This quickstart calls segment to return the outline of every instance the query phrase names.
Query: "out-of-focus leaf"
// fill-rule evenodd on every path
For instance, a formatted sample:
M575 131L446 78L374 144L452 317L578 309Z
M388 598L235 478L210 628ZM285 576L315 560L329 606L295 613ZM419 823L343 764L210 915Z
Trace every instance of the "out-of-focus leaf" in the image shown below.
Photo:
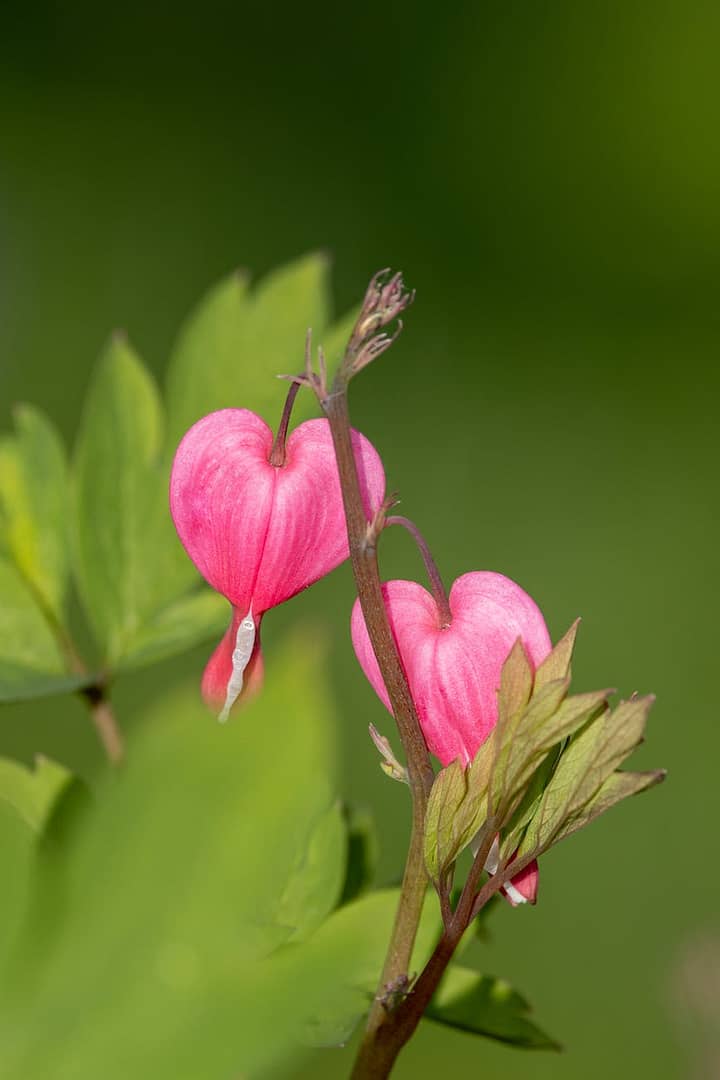
M180 598L152 616L128 642L118 667L122 669L135 668L150 664L189 649L205 641L224 634L230 615L226 599L206 588Z
M0 557L0 701L15 701L72 691L91 681L91 676L66 675L62 657L54 636L33 595L14 565Z
M346 835L345 824L340 804L334 803L316 822L304 850L300 853L279 901L272 911L273 922L291 929L288 941L302 941L323 923L338 902L345 874L346 850Z
M303 867L303 856L332 804L331 781L334 753L332 711L323 692L323 675L308 644L296 640L276 658L276 669L260 697L228 725L216 725L196 701L196 688L165 698L146 719L122 773L106 778L94 805L75 820L61 860L47 857L36 877L42 887L32 904L33 917L10 969L0 981L0 1073L9 1080L124 1080L131 1075L177 1080L234 1076L278 1063L289 1050L313 1002L320 1002L344 976L330 956L318 953L318 965L305 968L301 945L287 946L281 966L270 957L289 934L273 920L275 903ZM347 945L353 957L360 946L354 940Z
M339 909L306 944L304 963L313 976L307 980L312 989L305 1012L305 1039L312 1046L335 1046L344 1044L367 1011L376 992L399 897L398 889L374 892ZM425 906L418 930L411 971L421 971L435 943L438 925L436 908L429 900Z
M374 883L379 855L379 848L376 829L372 815L367 811L353 807L345 810L347 841L346 873L340 903L346 904L360 896Z
M303 370L306 332L312 326L315 342L323 342L329 318L328 260L323 254L311 254L270 273L249 293L244 276L235 274L214 287L191 315L180 334L168 368L167 395L169 423L168 451L171 455L187 428L209 412L229 406L250 408L264 417L273 427L279 420L287 387L275 379L278 374L293 374ZM312 393L303 392L298 396L293 413L295 420L317 410ZM332 333L327 337L334 352L335 346Z
M12 807L21 819L35 832L41 832L52 807L62 792L73 779L72 774L62 766L41 755L36 755L34 769L29 769L21 763L10 759L0 758L0 801Z
M76 574L81 598L102 647L104 659L112 664L122 658L148 622L185 591L197 575L177 541L168 510L166 472L161 467L162 411L156 388L136 355L122 337L115 335L103 355L86 400L74 464L76 515Z
M560 1049L559 1044L528 1019L530 1008L526 1000L503 980L483 975L457 965L451 964L426 1012L430 1019L458 1029L492 1038L515 1046L530 1049Z
M15 943L28 902L28 892L36 837L32 829L9 802L0 800L0 871L2 875L2 887L0 891L0 968L5 961L8 951Z
M5 551L10 557L43 606L59 622L63 622L63 609L68 571L68 520L70 511L66 456L60 438L51 423L36 409L28 405L20 405L14 411L16 435L3 441L0 451L0 513Z

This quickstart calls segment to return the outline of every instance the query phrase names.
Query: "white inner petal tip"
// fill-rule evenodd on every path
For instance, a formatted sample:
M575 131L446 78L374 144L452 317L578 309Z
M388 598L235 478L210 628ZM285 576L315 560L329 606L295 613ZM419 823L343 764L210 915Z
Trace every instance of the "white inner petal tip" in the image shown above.
M516 904L524 904L528 902L527 898L520 893L518 889L509 882L507 882L504 886L505 891L512 902Z
M243 689L244 681L244 673L252 654L256 635L256 631L251 609L241 621L238 627L232 657L232 672L226 688L226 698L221 712L218 718L221 723L225 723L229 717L230 711Z

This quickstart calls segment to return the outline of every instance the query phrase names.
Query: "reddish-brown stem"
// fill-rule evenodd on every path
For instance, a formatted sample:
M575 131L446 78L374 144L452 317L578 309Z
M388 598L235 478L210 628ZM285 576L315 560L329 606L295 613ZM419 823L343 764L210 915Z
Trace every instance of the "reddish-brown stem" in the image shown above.
M280 469L285 463L286 456L285 451L288 428L295 399L300 388L300 382L291 382L278 428L269 457L270 464Z
M389 527L395 525L403 527L410 533L414 540L423 560L434 600L438 609L439 620L441 629L449 627L452 621L452 613L450 607L448 595L438 569L425 538L415 524L405 516L395 515L386 518L385 525Z

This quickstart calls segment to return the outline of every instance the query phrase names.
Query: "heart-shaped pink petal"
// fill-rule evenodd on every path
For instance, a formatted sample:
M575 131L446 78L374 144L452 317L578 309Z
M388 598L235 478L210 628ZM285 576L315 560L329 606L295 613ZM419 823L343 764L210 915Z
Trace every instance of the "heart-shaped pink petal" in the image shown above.
M224 409L203 418L186 433L176 452L170 483L170 510L181 541L203 577L243 614L251 612L255 617L296 594L339 565L349 554L341 491L329 425L325 419L307 421L294 430L287 441L285 463L278 468L269 462L274 434L260 417L246 409ZM369 519L384 497L384 473L378 453L360 433L353 431L353 441L366 510Z
M428 747L445 766L457 758L466 766L497 722L497 691L502 667L515 641L520 637L535 667L552 651L550 638L542 615L536 604L516 583L500 574L486 571L466 573L455 581L448 596L453 622L442 628L433 597L416 582L397 580L382 585L389 618ZM360 605L356 601L351 622L353 644L363 670L387 709L391 705L370 643Z

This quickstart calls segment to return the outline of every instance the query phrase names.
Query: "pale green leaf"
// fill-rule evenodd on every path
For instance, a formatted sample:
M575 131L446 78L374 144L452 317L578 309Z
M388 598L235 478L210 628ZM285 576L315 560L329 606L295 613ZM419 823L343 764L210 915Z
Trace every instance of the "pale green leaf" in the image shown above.
M565 822L555 836L555 843L584 827L618 803L626 798L640 793L664 781L666 774L664 770L645 772L616 771L607 778L596 793L579 812Z
M374 819L368 811L355 807L345 807L347 845L346 872L340 903L344 904L356 899L370 888L375 880L379 856L379 844Z
M565 821L576 814L597 792L606 779L629 755L642 739L649 709L654 699L650 696L621 703L614 711L607 709L589 722L570 742L561 757L552 779L545 791L537 812L530 824L520 849L520 854L546 850Z
M312 326L315 342L322 343L329 318L328 260L321 254L312 254L273 271L248 293L244 276L234 275L214 287L193 313L181 331L169 364L167 386L168 416L168 453L172 453L186 430L207 413L226 407L246 407L258 413L274 428L279 420L288 386L275 378L279 374L294 374L303 371L306 330ZM293 413L295 421L317 410L313 395L308 391L300 392ZM327 338L334 352L336 338L332 329Z
M557 680L569 679L571 672L570 667L577 633L581 619L577 619L536 670L534 686L536 692L547 683Z
M9 555L41 604L57 622L62 622L68 571L68 535L69 497L66 455L58 434L42 413L28 405L20 405L14 411L16 435L3 441L0 451L0 509L5 553Z
M372 893L338 910L308 942L305 947L305 961L312 976L306 979L305 1041L313 1046L336 1046L345 1043L369 1008L378 988L383 962L399 899L399 890L385 890ZM418 930L410 972L422 971L437 938L438 925L436 903L426 901Z
M197 576L174 534L167 503L168 471L161 468L162 412L156 388L135 353L121 336L115 336L103 355L86 400L74 463L76 514L75 572L82 600L100 643L104 659L112 664L123 656L149 620L185 591Z
M336 719L324 693L324 676L308 644L296 639L278 654L275 677L235 721L222 726L211 720L197 699L196 687L164 697L146 717L122 773L104 778L96 801L74 823L61 860L48 857L32 907L33 917L9 971L0 981L0 1073L9 1080L125 1080L129 1076L151 1076L158 1080L193 1080L200 1076L232 1076L277 1065L291 1049L313 1003L332 998L346 976L329 954L314 965L297 944L277 952L288 931L273 921L273 903L283 894L330 805ZM361 943L348 942L364 973Z
M272 913L273 922L292 930L287 941L302 941L321 925L338 903L345 877L346 861L346 831L341 806L336 802L322 814L315 824L304 850L299 853L289 879Z
M117 666L121 669L135 668L153 663L191 648L206 641L219 640L225 631L230 620L230 608L225 598L206 588L182 597L148 618L136 634L127 641L122 659Z
M41 832L54 804L61 793L72 780L72 774L62 766L41 755L36 755L34 768L30 769L18 762L10 759L0 758L0 802L12 807L21 819L36 833Z
M560 1049L559 1044L543 1032L528 1016L530 1009L525 999L503 980L489 976L482 975L458 965L450 965L427 1010L428 1018L454 1028L495 1039L519 1047L533 1049Z
M91 677L68 674L57 642L32 593L14 565L0 558L0 683L0 701L13 701L65 692L86 684Z
M430 793L426 815L424 848L426 868L432 880L438 881L447 867L454 861L458 853L456 828L458 811L467 793L467 784L466 773L459 760L456 760L437 774Z

